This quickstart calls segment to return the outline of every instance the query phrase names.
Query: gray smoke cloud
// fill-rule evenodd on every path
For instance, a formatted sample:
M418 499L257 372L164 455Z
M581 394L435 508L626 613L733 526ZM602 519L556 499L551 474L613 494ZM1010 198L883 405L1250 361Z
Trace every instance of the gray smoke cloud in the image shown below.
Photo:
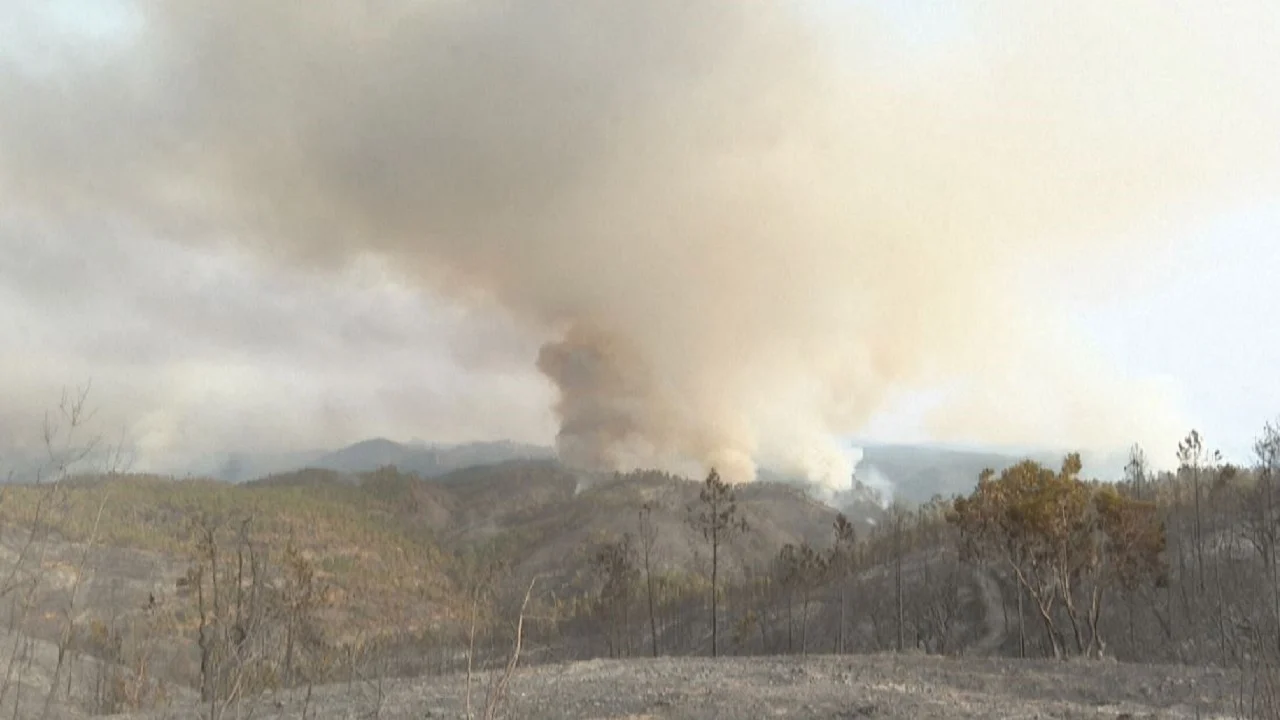
M1262 1L1235 4L1233 14L1139 2L975 3L925 60L898 53L883 19L873 13L767 3L419 1L268 3L246 0L140 0L126 6L132 23L109 41L38 66L9 58L0 69L0 192L15 215L41 222L106 217L149 237L201 247L235 247L274 265L336 271L363 257L383 258L402 281L469 307L495 308L547 340L536 363L558 389L559 445L567 460L590 468L719 466L730 479L749 480L760 462L842 488L854 458L835 437L856 431L902 392L941 385L955 389L946 411L930 420L939 437L1094 446L1173 437L1182 426L1175 397L1158 385L1119 375L1097 359L1038 293L1035 271L1153 241L1163 231L1244 192L1274 187L1277 158L1276 49L1257 28L1274 27L1277 11Z

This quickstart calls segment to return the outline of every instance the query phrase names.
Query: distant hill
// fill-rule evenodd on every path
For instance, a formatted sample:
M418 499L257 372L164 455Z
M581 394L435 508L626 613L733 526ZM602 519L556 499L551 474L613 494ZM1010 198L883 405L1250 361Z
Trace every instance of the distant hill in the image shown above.
M889 501L896 499L912 504L922 504L938 494L948 498L956 494L966 494L973 489L982 470L989 467L999 471L1027 457L1055 466L1061 458L1053 453L1038 453L1024 455L1008 452L962 449L928 445L861 444L862 458L855 467L853 481L848 489L837 492L828 502L842 509L851 504L887 505ZM809 485L805 479L761 468L758 482L775 483L803 488Z
M514 461L555 459L554 448L502 440L456 444L403 443L384 438L372 438L335 450L318 450L287 453L227 453L206 458L177 475L205 477L236 483L311 468L355 475L391 465L403 472L430 479L468 468L495 466ZM928 445L866 444L854 475L866 487L852 491L861 503L868 488L915 504L926 501L936 494L947 496L970 492L983 468L1003 469L1027 456L1054 466L1061 456L1048 452L1022 454L975 449L961 449ZM805 485L800 479L789 479L763 468L760 481ZM835 500L838 506L850 499L848 491ZM596 482L580 474L583 482Z
M935 495L950 497L956 494L966 494L974 488L983 469L990 468L999 471L1018 462L1024 456L988 451L955 449L921 445L870 445L863 448L863 459L855 469L855 477L874 487L890 484L895 498L911 503L924 503ZM1052 464L1057 462L1054 455L1042 453L1031 455L1032 459Z
M467 467L497 464L513 460L554 458L555 453L551 448L508 441L475 442L452 445L434 445L422 443L402 443L383 438L373 438L333 451L320 450L289 453L226 453L208 457L175 474L208 478L237 483L309 468L348 473L368 472L382 467L393 466L403 472L426 477L432 477Z
M323 456L312 464L316 467L344 472L362 472L393 465L403 472L432 477L468 467L493 465L515 460L548 459L556 457L553 449L507 441L475 442L455 445L410 445L379 438L363 441Z
M389 467L424 478L434 478L465 469L496 466L515 461L549 461L557 458L554 448L505 440L453 444L407 443L373 437L336 450L321 449L292 452L227 452L208 455L185 467L161 471L176 477L199 477L237 483L309 469L327 470L352 475ZM892 497L913 504L924 503L937 494L946 497L971 492L983 468L999 471L1027 457L1056 468L1063 454L1039 449L1027 452L921 444L858 443L864 454L855 469L856 483L829 501L842 509L849 504L882 504ZM33 480L41 459L10 452L0 466L0 481L27 482ZM1120 478L1126 458L1122 455L1084 454L1085 474L1104 479ZM762 468L759 482L806 486L802 478L793 478ZM592 485L602 477L576 472L580 484ZM90 459L81 465L92 472L99 464Z
M284 473L312 466L319 459L325 455L325 450L273 453L253 453L239 452L217 453L206 456L188 466L172 472L176 476L206 478L238 483L276 474Z
M982 471L988 467L998 472L1027 458L1057 469L1066 451L1035 450L1031 451L968 449L929 445L863 445L863 459L855 469L855 477L872 487L892 486L894 497L910 504L923 503L935 495L950 497L957 494L967 494L973 490ZM1082 453L1085 475L1101 479L1114 480L1121 478L1127 458L1124 454Z

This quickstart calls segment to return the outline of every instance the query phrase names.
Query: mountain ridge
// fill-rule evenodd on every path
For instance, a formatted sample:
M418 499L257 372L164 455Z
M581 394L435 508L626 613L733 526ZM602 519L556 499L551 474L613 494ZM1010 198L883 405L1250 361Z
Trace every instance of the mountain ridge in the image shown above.
M337 449L320 448L300 451L211 453L181 467L147 470L177 477L207 478L226 482L239 483L306 469L326 470L348 474L370 472L383 467L394 467L402 472L425 478L436 477L467 468L490 466L520 460L554 460L558 456L552 447L509 440L475 441L451 444L415 440L404 442L378 436L364 439ZM835 492L837 497L850 491L877 491L885 504L895 499L912 504L924 503L938 495L946 497L970 492L983 469L990 468L997 472L1026 458L1054 467L1059 463L1063 453L1046 450L1016 451L1004 448L992 449L932 443L887 443L863 442L854 446L862 452L848 489ZM1118 479L1123 473L1124 458L1114 454L1084 453L1085 473L1103 479ZM763 467L757 480L810 487L806 479ZM20 482L30 473L19 467L10 480Z

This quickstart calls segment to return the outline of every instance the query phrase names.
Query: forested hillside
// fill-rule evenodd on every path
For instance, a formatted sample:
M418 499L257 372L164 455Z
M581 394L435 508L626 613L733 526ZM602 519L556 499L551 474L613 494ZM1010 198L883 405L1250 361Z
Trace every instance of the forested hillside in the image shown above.
M365 474L306 469L241 484L121 474L51 476L47 483L6 487L0 508L4 532L5 595L17 632L4 641L16 658L35 642L52 648L54 693L99 712L146 708L187 692L221 705L273 688L504 666L518 649L520 663L653 655L761 655L904 651L1214 665L1246 671L1252 696L1268 703L1280 658L1280 581L1275 550L1280 531L1280 432L1268 425L1257 444L1257 462L1248 468L1223 464L1195 432L1180 446L1177 472L1153 474L1136 448L1125 480L1094 481L1074 454L1055 467L1029 460L981 473L971 493L884 508L870 492L836 510L783 483L727 485L714 473L698 482L655 472L586 476L547 459L467 468L426 480L390 467ZM16 702L22 669L0 691L0 701Z

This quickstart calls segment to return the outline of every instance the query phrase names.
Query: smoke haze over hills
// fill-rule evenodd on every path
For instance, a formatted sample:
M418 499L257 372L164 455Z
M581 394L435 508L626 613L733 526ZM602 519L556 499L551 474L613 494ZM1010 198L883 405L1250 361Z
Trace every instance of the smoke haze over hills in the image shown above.
M132 23L95 51L66 52L49 68L11 59L0 67L0 185L8 225L61 236L101 224L186 262L222 257L283 277L336 278L361 263L378 267L384 281L458 316L444 335L474 345L460 367L484 366L501 378L535 365L552 386L458 398L435 408L408 402L393 412L501 416L503 397L553 404L560 456L587 470L651 467L694 473L712 464L733 480L751 479L762 464L838 488L848 481L854 456L842 441L906 394L944 388L947 402L923 421L938 439L1106 448L1170 444L1187 425L1175 389L1112 366L1079 337L1044 285L1087 286L1089 263L1159 251L1161 233L1246 193L1275 191L1277 100L1260 67L1275 67L1279 50L1233 31L1276 19L1266 2L1243 2L1233 15L1140 3L991 3L972 11L960 42L940 48L946 62L898 65L885 73L876 15L867 11L839 38L784 6L717 3L316 2L303 4L141 0L128 5ZM150 449L164 453L191 439L163 433L183 388L213 383L197 364L162 388L110 397L151 418ZM290 372L350 350L302 343L307 352L266 355L300 397L343 381L345 364L302 381ZM391 331L348 339L388 348L384 361L412 372L415 356L394 354L415 323L388 320ZM538 413L520 411L498 432L525 440L545 429ZM120 364L129 386L169 347ZM236 426L235 406L201 411L212 426ZM401 404L394 387L377 387L378 402ZM228 357L211 352L207 366L226 366ZM377 367L379 357L346 361Z

